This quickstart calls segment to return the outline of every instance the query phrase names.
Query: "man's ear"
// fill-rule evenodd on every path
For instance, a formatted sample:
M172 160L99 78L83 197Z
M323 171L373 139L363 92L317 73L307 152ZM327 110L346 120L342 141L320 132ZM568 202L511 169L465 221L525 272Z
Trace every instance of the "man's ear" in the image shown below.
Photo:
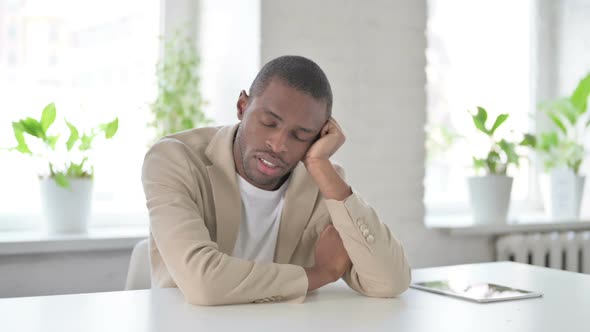
M249 97L246 92L243 89L240 93L237 103L237 116L240 121L242 120L245 112L247 108Z

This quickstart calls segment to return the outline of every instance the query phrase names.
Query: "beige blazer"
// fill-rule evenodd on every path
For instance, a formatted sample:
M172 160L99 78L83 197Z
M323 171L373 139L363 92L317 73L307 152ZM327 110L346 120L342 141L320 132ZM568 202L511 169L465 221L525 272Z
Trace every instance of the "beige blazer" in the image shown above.
M256 263L231 256L241 221L241 202L232 151L233 139L238 126L195 129L164 137L147 152L143 165L142 178L150 220L150 242L151 276L154 287L179 287L188 303L203 305L215 305L282 301L300 303L304 301L309 286L304 268L314 265L314 247L323 229L330 223L334 224L353 263L343 278L350 287L364 295L378 297L393 297L406 290L410 282L410 269L402 245L379 219L374 210L355 193L343 201L325 200L303 164L299 163L293 171L285 196L285 204L281 219L273 263Z

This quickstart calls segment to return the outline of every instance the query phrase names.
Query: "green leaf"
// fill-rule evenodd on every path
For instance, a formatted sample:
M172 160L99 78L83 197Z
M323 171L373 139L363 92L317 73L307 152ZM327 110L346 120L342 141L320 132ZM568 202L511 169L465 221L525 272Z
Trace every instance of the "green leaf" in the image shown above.
M552 159L545 159L543 162L543 167L545 168L545 172L548 172L557 167L557 163Z
M92 142L95 136L95 134L87 135L88 134L84 134L80 137L81 143L78 150L83 151L90 150Z
M53 150L55 150L55 146L60 136L61 135L56 135L58 136L47 136L45 142L46 140L47 145Z
M519 164L519 157L515 150L515 144L502 139L498 144L507 157L507 164L511 163L514 164L518 166Z
M105 133L105 138L108 139L112 138L116 133L118 129L118 118L117 118L111 122L108 123L101 126Z
M579 82L572 95L570 99L572 103L579 113L583 113L587 111L587 106L588 98L590 94L590 73L583 77Z
M576 160L568 166L572 169L575 174L577 175L579 174L579 170L583 160L579 159L577 160Z
M76 127L66 120L65 122L70 130L70 135L68 140L66 143L67 150L70 151L73 147L76 142L79 138L79 133Z
M497 174L497 167L501 160L499 153L493 150L491 150L488 154L487 158L486 159L486 165L489 173L492 174Z
M559 111L561 115L567 119L571 125L575 125L577 121L579 116L579 112L575 109L575 107L570 100L566 100L562 105L559 106L562 106L556 110Z
M487 113L485 109L481 107L477 106L478 111L476 115L471 114L473 119L474 124L476 128L488 135L491 135L489 131L486 129L485 124L487 120Z
M40 123L35 119L28 117L26 119L22 120L20 120L20 122L23 127L25 132L30 135L42 139L44 139L45 135Z
M553 113L561 119L567 119L571 125L575 125L579 116L579 112L578 111L572 102L570 98L560 98L560 99L550 102L546 107L545 111L548 113Z
M493 135L497 128L501 126L500 125L506 121L509 116L509 114L500 114L496 119L491 129L490 130L490 135Z
M535 136L531 134L525 134L523 139L519 144L519 145L528 147L533 148L535 148L537 145L537 140Z
M190 129L194 128L194 122L189 118L186 118L182 119L181 123L183 130Z
M80 170L82 170L85 163L88 159L88 157L84 157L80 164L79 165Z
M80 166L73 162L69 164L69 165L66 172L68 176L72 177L76 177L76 176L80 171Z
M70 183L64 173L59 172L54 174L54 177L53 177L57 185L64 188L68 188L70 187Z
M553 147L557 146L559 143L559 138L557 133L555 132L549 132L547 133L542 133L539 138L541 138L540 139L537 146L538 146L539 150L547 152Z
M41 121L40 122L41 128L44 134L46 135L47 130L55 120L56 116L56 111L55 104L53 103L49 103L44 109L42 113Z
M14 149L22 153L31 154L32 154L26 143L24 136L24 126L19 122L13 122L12 124L15 138L16 138L18 146L14 148Z
M84 177L87 175L86 174L83 169L85 163L88 159L88 157L86 157L78 164L77 164L73 162L70 163L67 170L67 174L69 177L78 178Z
M484 159L480 159L478 158L472 157L473 161L473 166L477 171L477 169L481 169L485 168L486 163Z
M556 126L565 134L567 134L567 130L565 126L561 120L558 115L553 112L547 112L548 115Z

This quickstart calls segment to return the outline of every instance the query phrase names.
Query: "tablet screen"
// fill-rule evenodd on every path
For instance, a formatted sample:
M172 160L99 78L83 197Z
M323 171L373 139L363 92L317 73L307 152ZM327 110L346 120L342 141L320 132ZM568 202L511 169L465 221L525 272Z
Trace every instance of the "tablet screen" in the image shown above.
M413 288L429 291L441 294L453 296L478 302L490 302L517 299L543 296L542 294L530 291L512 288L505 286L485 282L471 283L461 281L445 280L439 281L421 282L412 284Z

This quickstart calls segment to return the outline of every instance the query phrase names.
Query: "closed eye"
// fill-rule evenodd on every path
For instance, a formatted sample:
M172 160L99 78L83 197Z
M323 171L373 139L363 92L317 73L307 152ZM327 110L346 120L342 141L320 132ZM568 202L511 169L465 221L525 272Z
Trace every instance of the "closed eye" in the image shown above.
M297 140L301 142L306 142L311 140L315 137L309 138L303 138L294 133L292 136Z
M307 140L305 139L303 139L299 137L295 134L293 134L293 136L297 141L304 142Z

